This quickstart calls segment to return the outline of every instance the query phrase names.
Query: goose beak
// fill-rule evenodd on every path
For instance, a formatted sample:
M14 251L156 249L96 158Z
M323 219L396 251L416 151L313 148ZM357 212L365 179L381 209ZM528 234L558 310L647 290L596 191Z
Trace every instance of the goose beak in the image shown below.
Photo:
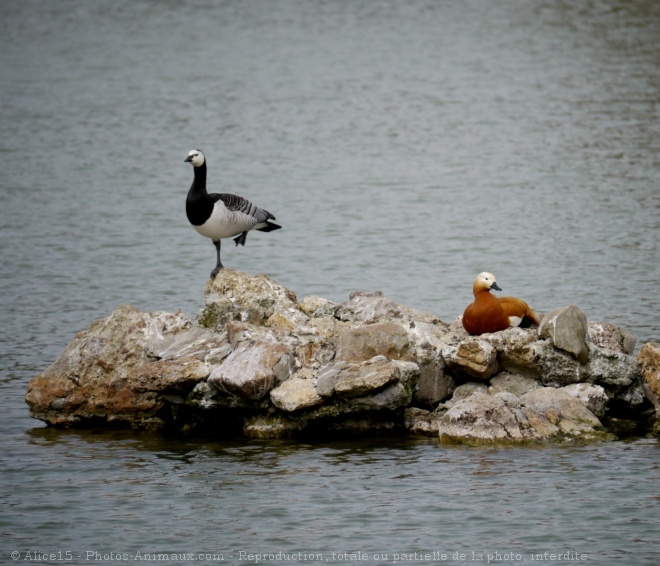
M192 157L190 156L189 156L183 161L186 162L190 162L192 161Z
M503 290L496 284L498 283L494 282L493 282L490 288L491 289L499 291Z

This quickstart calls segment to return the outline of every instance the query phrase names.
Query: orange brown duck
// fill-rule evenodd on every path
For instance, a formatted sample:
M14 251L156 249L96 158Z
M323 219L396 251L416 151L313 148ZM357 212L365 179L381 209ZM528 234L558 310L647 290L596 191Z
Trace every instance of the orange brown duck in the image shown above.
M475 279L473 285L474 302L468 306L464 312L462 321L465 329L469 334L476 335L500 331L510 327L527 327L540 324L540 318L529 306L526 302L521 299L513 297L496 297L489 291L494 290L501 291L493 274L486 272L482 272Z

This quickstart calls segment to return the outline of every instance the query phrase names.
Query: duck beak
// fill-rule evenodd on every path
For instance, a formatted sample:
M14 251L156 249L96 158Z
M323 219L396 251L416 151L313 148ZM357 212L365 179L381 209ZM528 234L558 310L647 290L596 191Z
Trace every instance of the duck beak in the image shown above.
M490 288L490 289L500 291L502 290L497 284L496 282L493 282Z

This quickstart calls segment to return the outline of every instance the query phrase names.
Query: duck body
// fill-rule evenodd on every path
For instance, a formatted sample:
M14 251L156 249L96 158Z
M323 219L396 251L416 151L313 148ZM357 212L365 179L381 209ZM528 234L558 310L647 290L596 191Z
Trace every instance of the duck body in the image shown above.
M491 294L491 290L501 290L492 274L484 272L477 276L473 285L473 292L475 299L464 311L462 322L465 329L469 334L476 335L500 331L510 327L528 327L534 324L539 325L540 319L524 300L514 297L506 297L498 298Z
M206 187L207 168L204 154L199 150L191 150L185 161L192 163L194 170L194 179L187 196L186 203L186 212L188 220L198 233L212 240L217 250L217 262L216 267L211 273L211 278L223 267L220 257L221 239L237 236L234 240L236 244L245 245L248 231L255 230L267 232L280 229L280 225L270 222L276 218L266 210L258 207L245 198L236 195L225 193L220 194L216 193L208 194Z

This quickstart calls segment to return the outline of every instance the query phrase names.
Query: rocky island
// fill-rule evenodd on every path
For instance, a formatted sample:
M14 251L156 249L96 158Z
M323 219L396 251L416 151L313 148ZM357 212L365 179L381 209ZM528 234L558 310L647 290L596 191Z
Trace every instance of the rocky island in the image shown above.
M341 305L315 296L298 301L295 294L264 275L254 276L225 268L205 286L205 305L194 321L182 313L142 312L125 304L79 333L50 367L29 382L26 398L31 416L55 427L121 427L222 437L273 438L327 438L350 435L432 435L444 442L476 444L603 441L627 435L660 434L660 343L646 343L634 357L635 336L606 322L591 322L577 306L564 306L544 315L539 328L514 328L479 336L467 335L459 318L448 325L433 315L394 302L379 293L354 293Z

